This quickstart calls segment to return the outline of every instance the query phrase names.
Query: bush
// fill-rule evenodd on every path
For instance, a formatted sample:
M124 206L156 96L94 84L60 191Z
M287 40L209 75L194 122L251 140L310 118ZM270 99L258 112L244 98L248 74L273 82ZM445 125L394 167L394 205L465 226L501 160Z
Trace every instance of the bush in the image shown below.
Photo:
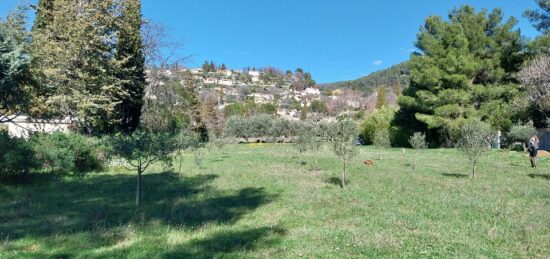
M64 173L73 172L82 173L102 170L105 158L104 150L97 139L90 138L74 133L67 133L56 132L49 134L37 134L31 137L31 141L36 156L48 170Z
M514 142L520 142L524 143L528 141L532 136L537 134L537 131L534 126L532 121L528 121L530 122L523 124L521 122L513 125L507 135L509 141Z
M373 144L375 145L373 146L386 148L391 147L391 142L389 129L385 128L381 128L376 130L373 137Z
M409 142L409 143L413 149L418 150L422 150L427 148L428 147L428 143L426 142L426 138L425 134L418 132L416 132L410 137Z
M31 145L25 139L11 138L7 132L0 130L0 148L3 150L0 154L0 176L23 174L35 169L39 168L40 164L38 160L35 159L34 152Z
M381 140L387 136L390 137L390 130L391 125L390 124L393 119L395 114L395 110L391 108L383 108L366 117L366 118L361 127L360 137L363 144L374 144L375 136L378 130L378 136Z

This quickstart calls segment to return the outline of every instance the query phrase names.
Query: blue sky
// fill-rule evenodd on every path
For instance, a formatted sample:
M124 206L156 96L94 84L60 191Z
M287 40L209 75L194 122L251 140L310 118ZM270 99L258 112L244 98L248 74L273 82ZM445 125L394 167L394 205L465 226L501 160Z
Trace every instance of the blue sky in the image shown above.
M519 21L519 26L524 36L533 37L538 34L521 15L525 9L536 9L535 0L396 0L390 1L374 0L221 0L142 0L144 16L166 26L173 40L184 44L183 54L192 56L186 65L192 67L199 66L206 60L212 60L218 64L223 62L230 68L238 69L248 66L257 67L274 66L285 70L300 67L312 72L314 78L319 82L328 82L354 79L407 60L414 46L416 35L425 18L430 15L446 16L449 10L456 6L467 4L473 5L476 9L501 7L506 17L515 16ZM0 16L2 17L21 0L0 0Z

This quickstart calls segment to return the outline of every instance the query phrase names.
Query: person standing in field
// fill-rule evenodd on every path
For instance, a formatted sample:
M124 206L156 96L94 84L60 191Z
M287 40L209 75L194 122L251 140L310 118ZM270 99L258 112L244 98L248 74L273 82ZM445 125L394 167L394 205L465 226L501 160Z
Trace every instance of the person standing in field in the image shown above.
M529 157L531 164L532 168L536 168L536 159L538 151L539 144L539 140L537 136L532 136L527 146L527 150L529 153Z

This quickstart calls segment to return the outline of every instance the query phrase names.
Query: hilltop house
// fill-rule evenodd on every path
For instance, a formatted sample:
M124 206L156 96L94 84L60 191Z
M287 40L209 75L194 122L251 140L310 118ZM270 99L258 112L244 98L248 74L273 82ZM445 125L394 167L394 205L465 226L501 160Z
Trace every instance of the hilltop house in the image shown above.
M253 93L246 96L249 97L247 98L253 99L255 103L259 103L262 104L267 103L271 103L274 99L274 95L270 94L258 93Z

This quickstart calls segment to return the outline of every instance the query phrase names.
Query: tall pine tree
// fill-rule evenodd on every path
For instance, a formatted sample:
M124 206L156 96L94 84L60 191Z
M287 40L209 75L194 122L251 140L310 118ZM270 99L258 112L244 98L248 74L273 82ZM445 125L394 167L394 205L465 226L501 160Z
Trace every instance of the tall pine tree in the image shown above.
M513 17L504 23L502 13L498 8L489 14L486 10L476 13L473 7L465 6L450 12L448 21L436 16L429 17L419 33L416 45L421 52L412 55L410 64L411 68L411 85L398 100L401 108L396 118L398 125L413 131L428 131L430 136L438 135L440 140L454 140L461 126L470 119L481 119L491 124L494 129L506 130L512 123L515 113L520 112L522 107L515 107L516 100L520 98L520 88L513 76L520 68L524 59L524 45L519 30L515 30L516 21Z
M143 51L143 45L141 33L141 27L143 22L141 11L141 4L139 0L126 0L122 7L122 14L118 20L118 38L116 48L116 59L121 61L121 68L116 75L122 82L122 88L124 95L116 97L118 104L115 108L115 118L117 122L118 129L127 132L131 132L139 126L141 110L142 111L144 90L146 82L144 69L145 65L145 59Z

